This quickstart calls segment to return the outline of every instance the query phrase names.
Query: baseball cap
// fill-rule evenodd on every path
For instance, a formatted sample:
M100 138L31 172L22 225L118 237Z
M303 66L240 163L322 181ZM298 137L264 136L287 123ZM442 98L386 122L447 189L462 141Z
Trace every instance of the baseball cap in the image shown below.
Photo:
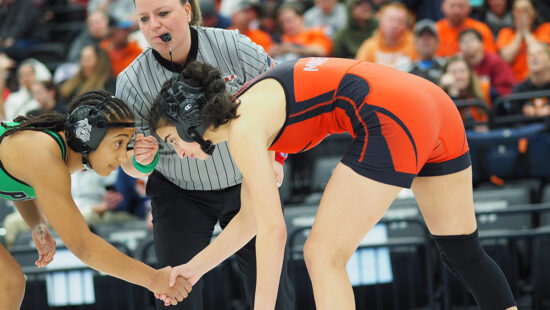
M435 27L435 23L431 20L428 19L424 19L417 22L414 27L414 32L415 36L419 36L422 32L426 30L430 32L437 37L437 31Z
M237 2L235 6L235 11L239 11L244 10L251 8L258 10L260 6L260 2L257 0L241 0Z
M133 25L132 21L128 20L118 20L116 24L118 29L129 29L133 27Z

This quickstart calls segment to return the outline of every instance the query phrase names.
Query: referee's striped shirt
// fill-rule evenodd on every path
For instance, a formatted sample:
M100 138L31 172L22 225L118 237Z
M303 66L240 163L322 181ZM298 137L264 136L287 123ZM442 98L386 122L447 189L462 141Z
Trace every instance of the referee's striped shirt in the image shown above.
M245 82L250 80L268 69L272 66L271 60L262 48L254 43L247 37L234 31L213 28L197 27L190 27L192 40L190 52L187 59L187 63L195 60L199 60L215 66L222 72L222 76L226 81L226 88L233 94L237 92ZM171 146L159 141L161 146L160 157L156 170L177 186L187 190L218 190L241 183L242 175L231 157L227 143L220 143L211 157L204 161L186 157L181 160ZM136 117L137 133L141 132L145 135L151 135L147 121L150 109L164 81L172 77L173 73L171 63L163 58L151 48L147 48L122 72L117 76L116 96L127 102L133 110ZM175 71L180 72L185 67L174 63Z

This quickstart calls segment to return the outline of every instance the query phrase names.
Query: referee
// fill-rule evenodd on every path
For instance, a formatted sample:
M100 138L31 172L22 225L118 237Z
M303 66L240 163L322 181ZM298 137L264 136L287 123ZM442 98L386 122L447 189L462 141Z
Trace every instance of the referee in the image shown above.
M147 118L153 102L165 80L182 71L186 64L198 60L214 65L222 72L228 90L234 94L245 83L273 66L270 58L263 49L236 31L199 27L201 14L196 0L165 0L161 1L135 0L139 27L151 47L144 50L117 78L116 96L126 101L133 110L136 117L136 134L142 133L146 138L140 135L136 136L136 147L147 142L154 143L147 125ZM136 153L136 158L123 165L125 172L138 178L148 174L147 195L151 198L154 229L154 243L159 267L180 265L187 262L209 244L217 221L223 229L240 209L240 192L242 176L232 159L226 143L217 146L215 152L205 162L187 157L180 159L170 146L163 141L159 141L160 150L156 156L156 144L152 154L145 160ZM253 307L256 277L255 238L235 254L244 282L245 293L249 304ZM288 276L285 260L282 270L276 309L287 310L295 308L294 290ZM202 279L194 287L188 298L177 305L176 309L203 310ZM278 154L274 166L277 182L282 183L282 157ZM160 36L170 34L171 42L164 42ZM164 308L163 303L157 300L157 309Z

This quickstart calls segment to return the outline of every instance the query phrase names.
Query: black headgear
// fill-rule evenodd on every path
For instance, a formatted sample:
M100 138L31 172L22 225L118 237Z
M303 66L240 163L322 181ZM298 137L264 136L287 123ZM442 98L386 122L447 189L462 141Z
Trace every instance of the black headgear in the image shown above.
M180 138L187 142L198 142L205 153L211 156L216 146L209 141L205 141L202 137L208 128L208 125L204 124L201 118L201 113L200 109L206 99L200 87L194 87L173 78L171 81L172 86L168 88L165 93L158 93L157 100L162 110L167 118L176 125L177 132Z
M73 110L68 116L66 122L66 127L65 132L67 143L71 149L78 153L82 154L82 164L89 169L93 169L88 161L87 156L97 149L102 140L105 136L109 128L118 127L135 127L135 122L108 122L107 118L101 109L114 97L110 96L105 98L101 103L95 106L87 105L80 106Z

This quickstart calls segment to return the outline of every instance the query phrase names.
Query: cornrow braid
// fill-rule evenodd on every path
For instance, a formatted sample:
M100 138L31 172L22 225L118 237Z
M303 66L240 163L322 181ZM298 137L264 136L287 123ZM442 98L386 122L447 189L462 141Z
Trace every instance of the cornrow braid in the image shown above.
M108 104L104 105L101 110L103 111L106 117L109 122L119 122L127 120L134 120L134 115L130 108L124 101L113 96L108 91L102 90L92 90L94 91L89 91L81 95L74 98L69 105L68 109L70 113L80 106L85 105L96 106L100 104L109 97Z
M63 131L65 128L65 123L67 116L66 114L52 111L33 116L28 117L24 116L19 116L14 119L14 122L20 123L13 126L8 126L2 121L1 126L7 129L3 135L5 137L13 134L23 130L32 130L39 131L50 130L56 132Z
M107 98L110 98L109 102L102 109L109 122L119 122L127 120L134 120L133 112L123 100L113 97L110 93L104 90L92 90L84 93L74 98L69 105L69 113L73 111L79 106L86 105L97 106ZM45 112L35 116L19 116L13 121L20 124L9 126L4 123L0 123L6 130L3 136L8 136L23 130L32 130L39 131L50 130L56 132L64 131L66 127L67 114L56 112Z

